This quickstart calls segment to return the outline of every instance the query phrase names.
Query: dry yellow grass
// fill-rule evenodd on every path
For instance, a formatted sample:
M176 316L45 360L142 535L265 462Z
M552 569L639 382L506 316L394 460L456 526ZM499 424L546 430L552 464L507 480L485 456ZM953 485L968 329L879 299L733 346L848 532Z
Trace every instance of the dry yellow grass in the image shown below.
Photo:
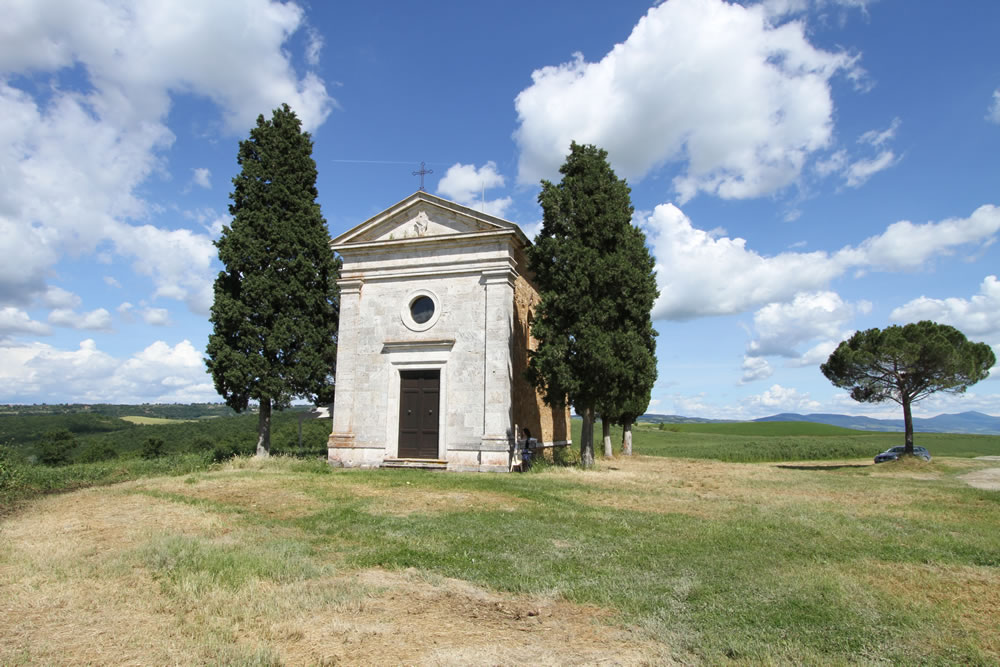
M156 557L169 560L171 540L214 554L253 549L278 535L304 543L309 539L288 520L310 514L342 498L364 497L373 514L444 513L481 505L515 509L533 501L494 491L444 490L413 486L381 488L351 474L300 476L294 482L266 461L239 461L220 470L184 478L160 478L42 498L0 523L0 664L249 664L666 664L683 651L649 639L649 634L615 624L618 612L553 597L500 594L464 582L415 571L347 570L332 548L302 555L316 571L309 575L269 578L250 577L228 586L199 571L192 575L155 564ZM783 514L801 508L835 508L850 515L910 515L914 484L929 502L963 482L955 474L982 471L996 462L945 462L929 468L871 470L867 484L847 476L838 484L797 484L798 476L824 474L822 466L739 464L638 457L607 462L596 472L554 468L545 474L581 485L565 495L584 505L719 518L749 507ZM839 575L914 605L953 609L952 634L927 639L932 644L971 634L985 653L1000 657L1000 573L996 568L936 565L911 567L900 577L897 564L873 561ZM230 508L263 519L265 527L235 517ZM552 540L555 549L572 549L570 542Z
M997 568L949 566L930 564L911 566L902 571L897 564L881 562L869 562L857 573L868 585L919 605L936 608L948 608L956 610L954 619L955 633L973 633L984 650L995 656L1000 656L1000 636L997 632L997 625L1000 618L1000 572ZM928 636L928 642L947 642L954 637Z
M120 418L125 421L140 425L157 425L183 423L198 421L196 420L161 418L144 416L124 416Z
M925 501L946 497L950 488L980 480L993 480L986 463L967 459L951 459L933 464L932 470L918 463L896 467L879 467L867 460L808 463L748 464L654 457L622 457L605 464L597 475L573 469L558 470L555 474L587 480L588 489L571 494L579 502L595 507L611 506L622 509L663 513L676 513L703 518L718 518L730 515L734 510L756 507L782 513L804 506L827 506L857 517L876 515L906 517L914 516L912 487L895 484L870 483L871 479L906 480L930 483L920 487L921 498ZM852 486L837 484L829 486L790 483L789 474L846 468L866 468L868 482ZM966 470L972 471L958 477L953 473Z
M253 579L241 587L172 585L148 567L143 550L170 536L183 536L207 545L255 544L261 536L203 508L140 492L156 491L243 507L267 517L292 516L317 503L310 495L280 487L279 478L241 478L237 469L189 482L175 478L144 481L41 499L2 524L0 543L0 664L204 664L222 661L235 663L279 661L288 664L641 664L669 662L667 648L607 623L609 611L559 600L496 594L461 581L428 576L412 571L397 573L375 570L336 573L329 565L327 575L284 583ZM422 494L405 490L399 492L421 512L466 506L473 499L467 494ZM477 503L499 500L475 494ZM391 511L388 500L380 508Z
M286 480L257 476L253 478L230 473L222 473L217 475L161 479L138 483L138 488L174 494L195 500L204 500L252 512L268 518L288 519L307 515L322 507L322 503L298 488L290 488Z

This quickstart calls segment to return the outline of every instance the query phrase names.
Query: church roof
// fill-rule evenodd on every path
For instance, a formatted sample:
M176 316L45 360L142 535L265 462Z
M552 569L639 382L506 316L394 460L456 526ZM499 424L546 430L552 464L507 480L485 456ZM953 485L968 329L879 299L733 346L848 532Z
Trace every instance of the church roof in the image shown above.
M366 246L372 244L381 244L474 236L512 236L520 241L526 247L531 243L517 224L442 198L423 191L418 191L333 239L330 247L338 251L342 248Z

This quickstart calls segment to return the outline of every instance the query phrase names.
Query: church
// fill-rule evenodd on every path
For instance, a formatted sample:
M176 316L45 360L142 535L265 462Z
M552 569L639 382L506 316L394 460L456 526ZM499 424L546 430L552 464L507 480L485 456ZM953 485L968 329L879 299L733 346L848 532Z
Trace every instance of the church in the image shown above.
M333 426L328 445L330 465L348 467L414 467L469 471L509 471L516 440L527 430L540 448L571 444L569 408L549 408L524 376L531 345L530 326L539 298L527 272L525 250L531 244L518 225L420 190L334 239L330 245L343 259L340 282L340 313Z

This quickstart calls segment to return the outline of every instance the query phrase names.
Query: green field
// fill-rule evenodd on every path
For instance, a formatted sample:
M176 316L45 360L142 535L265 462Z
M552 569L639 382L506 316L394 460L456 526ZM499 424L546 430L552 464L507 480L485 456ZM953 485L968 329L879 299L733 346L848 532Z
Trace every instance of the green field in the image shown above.
M214 418L213 414L193 417L194 411L178 409L166 412L191 416L185 419L125 414L119 417L90 412L14 415L0 415L0 515L16 501L42 494L166 474L179 474L208 469L212 463L239 454L247 455L255 451L257 414ZM330 425L328 420L304 420L301 425L301 447L299 443L300 410L276 412L272 419L272 452L310 458L325 457ZM40 449L49 435L60 432L69 434L71 444L65 465L52 466L37 464ZM142 459L144 444L151 439L162 441L164 455L152 460ZM96 462L84 462L93 451L111 452L110 458Z
M712 424L666 424L664 430L653 424L638 424L633 429L633 448L636 453L659 456L706 459L735 462L760 462L814 460L869 459L892 446L903 444L903 434L851 430L833 426L803 422L733 422ZM917 433L914 437L916 444L927 448L933 456L973 457L987 455L1000 455L1000 436ZM612 427L612 442L617 452L620 448L621 428ZM573 419L574 447L578 446L582 421ZM601 427L599 422L595 428L595 450L601 452Z
M91 413L0 415L0 454L17 464L17 481L4 480L5 464L0 461L0 511L15 500L43 493L125 481L153 475L182 474L205 468L234 454L251 454L256 446L256 414L214 418L210 415L185 419L124 414L120 417ZM858 431L804 422L738 422L711 424L668 424L662 429L652 423L634 426L634 452L641 455L739 462L815 461L830 460L870 460L875 454L902 442L901 434ZM287 411L274 414L272 429L272 452L308 458L324 458L330 426L328 421L307 420L302 423L302 446L299 446L299 412ZM929 449L933 456L971 457L1000 454L1000 436L916 434L916 443ZM67 466L30 465L45 434L61 430L71 432L75 441ZM164 441L165 458L150 461L140 458L143 445L150 437ZM107 448L118 454L114 459L93 463L80 463L93 448ZM579 447L581 419L572 420L573 445L564 459L573 462ZM595 448L598 456L602 453L600 422L595 427ZM612 440L616 452L620 450L621 428L612 428ZM194 415L190 410L174 410L176 414Z

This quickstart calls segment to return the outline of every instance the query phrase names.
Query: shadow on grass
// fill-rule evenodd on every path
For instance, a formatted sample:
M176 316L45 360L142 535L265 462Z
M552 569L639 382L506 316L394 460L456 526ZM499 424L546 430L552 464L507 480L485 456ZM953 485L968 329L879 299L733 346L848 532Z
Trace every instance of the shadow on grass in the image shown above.
M801 465L779 464L774 467L785 469L802 470L835 470L849 468L866 468L875 464L850 464L828 465Z

